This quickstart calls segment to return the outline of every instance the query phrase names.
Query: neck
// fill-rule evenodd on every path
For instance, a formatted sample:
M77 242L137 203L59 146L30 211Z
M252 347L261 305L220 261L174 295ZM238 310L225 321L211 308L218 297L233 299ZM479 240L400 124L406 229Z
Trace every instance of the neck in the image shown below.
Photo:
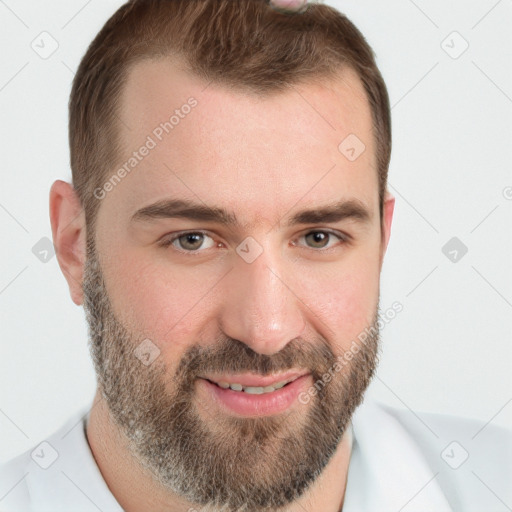
M164 488L137 464L127 446L126 440L111 419L105 401L98 390L86 426L87 440L100 471L111 492L125 512L167 512L171 510L178 512L189 512L196 509L194 505ZM320 510L327 512L339 512L342 508L346 485L352 440L351 427L344 435L335 453L322 473L303 496L298 500L279 511L282 512L312 512ZM217 512L205 506L200 512Z

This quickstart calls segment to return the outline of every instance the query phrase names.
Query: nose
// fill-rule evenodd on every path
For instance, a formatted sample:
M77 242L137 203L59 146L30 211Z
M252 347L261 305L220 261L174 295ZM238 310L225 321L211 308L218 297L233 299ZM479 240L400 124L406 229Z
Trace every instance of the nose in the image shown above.
M303 303L297 295L297 284L292 281L291 273L281 271L287 264L278 264L269 255L269 251L264 251L254 262L248 263L241 258L237 258L233 269L226 277L222 291L223 297L219 324L225 335L244 343L257 353L271 355L280 351L287 343L301 335L305 327L305 320L303 314Z

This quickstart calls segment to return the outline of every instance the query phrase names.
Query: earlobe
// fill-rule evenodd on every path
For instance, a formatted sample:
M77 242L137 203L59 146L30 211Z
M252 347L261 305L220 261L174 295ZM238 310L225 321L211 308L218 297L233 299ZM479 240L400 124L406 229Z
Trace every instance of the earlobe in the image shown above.
M67 281L74 304L81 305L83 301L82 285L83 271L86 253L86 230L85 215L77 194L72 185L60 180L53 182L50 192L50 217L53 240L59 265Z

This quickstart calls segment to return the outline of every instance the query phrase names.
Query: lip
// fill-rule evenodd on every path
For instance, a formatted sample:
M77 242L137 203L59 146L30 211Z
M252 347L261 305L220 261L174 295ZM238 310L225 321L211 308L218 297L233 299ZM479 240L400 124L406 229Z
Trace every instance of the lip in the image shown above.
M241 374L207 375L199 377L200 378L214 382L214 383L225 382L232 384L237 383L246 386L263 387L272 385L282 381L294 380L309 373L306 371L290 371L285 373L263 376L249 373Z
M199 396L206 400L205 403L216 403L223 411L228 413L246 417L254 417L278 414L284 412L294 405L298 398L299 394L307 389L308 384L311 380L311 374L302 374L285 386L270 393L260 394L251 394L240 391L236 391L229 389L224 389L204 378L198 378L197 382ZM247 385L265 381L265 379L253 379ZM273 376L272 380L266 379L270 386L274 382L280 382ZM286 378L281 379L281 375L277 377L281 380L286 380ZM238 383L243 384L235 380L233 383Z

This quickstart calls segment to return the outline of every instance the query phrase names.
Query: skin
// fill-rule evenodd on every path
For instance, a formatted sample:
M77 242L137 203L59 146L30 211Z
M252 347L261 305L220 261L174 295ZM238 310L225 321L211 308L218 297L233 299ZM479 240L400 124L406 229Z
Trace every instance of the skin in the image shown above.
M270 4L279 10L291 12L302 12L307 4L307 0L271 0Z
M167 376L174 375L187 349L196 344L213 348L220 334L242 342L255 353L271 357L283 351L295 339L324 340L335 355L342 355L374 318L378 307L380 272L389 239L395 199L386 192L382 224L378 209L378 184L370 108L361 83L352 70L345 70L335 79L296 85L288 91L262 97L203 82L169 61L143 61L132 69L122 97L120 116L129 128L119 126L123 149L120 166L172 112L193 96L199 103L101 202L93 239L114 315L135 340L149 338L158 346ZM113 494L126 511L188 511L192 504L160 486L140 469L98 388L87 429L88 440L99 467ZM75 303L82 305L87 235L84 214L72 185L59 180L53 184L50 195L50 214L57 257ZM299 500L282 511L339 511L343 501L351 446L346 434L320 476ZM191 199L234 211L242 224L236 230L216 223L178 219L160 219L149 222L130 222L131 215L140 208L169 197ZM370 213L370 221L364 224L352 219L287 227L285 220L297 211L356 197ZM172 246L164 248L157 244L164 236L183 231L205 230L218 244L192 257ZM328 251L309 246L304 236L312 231L338 231L349 236L347 243L332 237ZM352 163L337 148L347 135L354 134L367 146L364 152ZM248 236L256 240L264 252L250 265L237 254L236 247ZM211 412L199 392L196 397L198 410L204 422L211 421ZM310 405L293 404L293 415L303 421ZM173 393L171 378L167 382L169 394ZM214 407L213 414L225 414Z

